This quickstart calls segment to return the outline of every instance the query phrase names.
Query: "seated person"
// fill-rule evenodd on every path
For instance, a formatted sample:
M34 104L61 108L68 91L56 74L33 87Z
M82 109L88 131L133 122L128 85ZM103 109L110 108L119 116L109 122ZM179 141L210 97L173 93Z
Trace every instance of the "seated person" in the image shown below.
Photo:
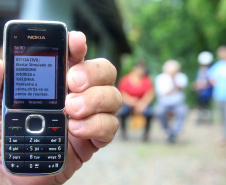
M198 111L197 123L206 122L206 121L211 122L212 118L211 120L212 115L210 110L210 106L212 95L212 86L208 77L208 73L210 66L211 63L213 59L213 54L207 51L202 51L198 56L198 61L200 65L200 66L197 72L196 77L194 84L194 90L196 91L198 107L199 108Z
M213 98L216 102L218 106L217 105L219 112L220 110L220 114L222 125L222 139L220 142L221 145L226 146L226 45L222 45L217 48L217 53L218 61L211 66L208 72L208 76L211 83L213 87Z
M182 128L187 112L187 107L185 103L185 95L183 91L183 90L187 85L188 81L186 75L180 72L180 66L178 62L174 60L170 60L165 62L163 66L163 73L160 74L156 77L155 82L156 91L157 95L156 114L156 115L159 119L163 127L167 133L168 135L168 141L171 142L175 142L176 137L180 132ZM172 124L168 124L168 117L169 113L173 113L173 119Z
M124 140L125 139L127 138L126 133L126 118L129 116L131 112L137 114L142 114L146 119L146 125L143 137L144 142L148 139L148 133L150 128L150 124L151 118L152 117L150 104L152 101L154 97L154 92L152 82L150 79L146 74L146 67L144 63L140 62L135 65L132 69L130 73L126 75L121 79L119 83L118 88L122 95L123 100L123 104L120 110L119 109L118 115L121 119L122 136Z

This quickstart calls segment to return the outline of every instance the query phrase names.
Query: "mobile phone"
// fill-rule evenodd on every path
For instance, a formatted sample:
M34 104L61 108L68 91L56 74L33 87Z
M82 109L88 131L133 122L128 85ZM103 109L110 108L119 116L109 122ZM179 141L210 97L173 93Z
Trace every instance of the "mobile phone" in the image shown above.
M48 21L27 21L13 20L6 23L4 29L3 57L4 65L4 80L2 110L2 159L3 165L7 172L17 175L47 175L59 173L64 169L66 163L67 153L67 116L65 112L65 98L67 93L66 80L66 76L68 65L68 33L66 25L62 22Z

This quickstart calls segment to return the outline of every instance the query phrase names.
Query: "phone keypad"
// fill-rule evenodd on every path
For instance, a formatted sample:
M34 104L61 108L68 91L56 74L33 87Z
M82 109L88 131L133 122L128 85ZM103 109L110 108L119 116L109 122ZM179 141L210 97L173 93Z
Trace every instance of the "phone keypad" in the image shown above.
M15 125L6 127L5 145L4 149L5 165L11 172L16 173L52 173L56 172L61 169L65 161L65 140L64 131L65 127L62 126L62 118L64 121L64 116L58 116L57 119L55 117L53 118L44 114L43 116L45 117L47 123L43 133L39 134L35 136L30 133L28 133L23 125L26 123L21 123L21 118L17 118L17 124L15 124L15 121L9 122ZM23 122L24 120L28 114L23 116ZM17 127L23 128L18 131ZM59 124L56 120L58 120Z

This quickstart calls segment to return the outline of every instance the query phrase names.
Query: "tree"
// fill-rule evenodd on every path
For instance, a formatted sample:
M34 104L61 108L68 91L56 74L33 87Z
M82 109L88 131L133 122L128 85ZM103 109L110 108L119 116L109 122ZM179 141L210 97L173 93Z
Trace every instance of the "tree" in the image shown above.
M132 67L127 63L134 63L137 58L143 58L147 61L149 69L154 76L161 71L161 67L164 62L169 59L176 59L181 63L183 72L184 71L189 77L191 83L194 78L198 65L197 60L197 56L201 51L206 50L210 51L214 54L218 46L226 42L226 0L213 0L209 1L203 0L139 0L125 0L121 1L117 0L125 21L125 29L127 33L133 49L133 54L123 63L127 64L126 68L122 67L124 73L128 71L128 67ZM191 94L191 89L187 92Z

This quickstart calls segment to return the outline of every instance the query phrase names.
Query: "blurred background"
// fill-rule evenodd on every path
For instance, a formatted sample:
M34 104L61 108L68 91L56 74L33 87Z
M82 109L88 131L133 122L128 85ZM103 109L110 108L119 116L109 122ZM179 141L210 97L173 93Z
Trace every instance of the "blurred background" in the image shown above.
M132 112L126 122L127 126L127 137L122 137L120 128L115 140L107 147L94 154L92 160L87 162L65 185L77 184L114 185L128 184L135 185L191 185L226 185L226 144L221 142L223 135L222 121L215 101L211 98L207 111L211 118L201 122L198 118L200 114L199 103L197 99L197 92L194 86L200 64L197 56L203 51L208 51L212 53L211 65L218 60L217 49L221 44L226 44L226 0L216 0L212 1L198 0L93 0L0 0L0 43L3 42L3 30L5 22L11 19L50 20L64 21L71 30L83 31L87 35L88 52L86 58L105 57L115 65L118 71L118 83L121 78L132 71L138 60L145 61L146 74L154 85L156 76L161 73L163 64L170 59L177 60L180 65L180 71L187 76L187 84L183 91L186 96L185 102L189 109L178 139L175 143L167 143L167 136L158 119L154 115L151 121L148 138L145 143L141 138L145 126L139 118L134 124L134 116ZM153 109L158 99L157 95L150 103ZM172 120L174 115L169 115L167 119ZM200 116L206 118L207 114ZM0 59L2 54L0 48Z

